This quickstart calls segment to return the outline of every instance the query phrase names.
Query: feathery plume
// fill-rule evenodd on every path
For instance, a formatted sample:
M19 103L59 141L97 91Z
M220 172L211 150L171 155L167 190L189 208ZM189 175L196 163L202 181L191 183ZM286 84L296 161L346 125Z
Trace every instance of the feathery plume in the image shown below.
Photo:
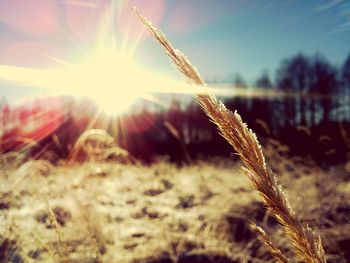
M269 238L266 233L262 228L253 223L250 224L251 229L255 231L259 236L259 239L268 247L270 251L277 263L289 263L289 262L288 258L284 256L282 252L275 246Z
M239 114L231 111L213 95L205 95L199 94L196 99L209 118L216 124L220 133L235 150L240 156L245 166L244 172L252 182L254 186L259 192L264 203L267 207L282 225L286 234L287 234L291 241L299 258L305 262L310 263L326 263L325 255L320 237L315 235L308 226L304 226L298 221L295 213L291 208L285 195L281 187L278 183L275 175L267 165L260 145L255 134L242 120ZM163 47L166 53L173 62L178 70L183 73L191 84L205 86L205 83L199 73L182 52L174 48L161 31L153 25L148 19L141 15L135 7L132 7L137 16L146 27L150 33Z

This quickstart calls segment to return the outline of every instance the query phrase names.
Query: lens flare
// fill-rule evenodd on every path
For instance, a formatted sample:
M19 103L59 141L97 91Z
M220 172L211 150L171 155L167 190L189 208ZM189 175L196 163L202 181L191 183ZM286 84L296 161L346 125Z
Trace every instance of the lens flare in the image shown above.
M149 77L147 73L136 65L131 53L114 50L102 49L91 54L84 59L79 63L60 73L66 76L63 85L66 92L70 91L77 96L81 95L90 97L95 100L101 109L108 113L119 113L126 110L139 98L144 96L147 92L146 88Z
M120 11L131 11L118 8L118 4L111 2L109 7L106 0L95 6L85 6L83 1L58 1L67 5L68 9L72 8L80 14L94 14L95 20L89 18L89 22L99 20L95 25L85 24L85 20L76 15L81 24L76 24L75 29L84 29L88 28L94 39L88 50L84 49L84 56L76 57L67 61L51 54L42 54L46 51L39 47L37 52L42 57L48 58L56 63L54 68L52 65L39 68L20 66L0 65L0 79L18 84L22 87L37 87L44 88L46 95L65 95L77 97L87 97L93 99L98 105L101 112L113 115L120 114L130 110L131 106L140 98L146 99L156 103L160 101L152 94L159 93L170 93L197 94L214 93L224 95L231 95L232 91L227 92L222 90L208 87L198 87L187 85L183 81L174 79L159 71L142 68L136 61L134 52L140 39L129 43L127 37L118 30L118 21L123 17ZM160 10L164 9L164 0L158 0ZM137 21L133 14L127 13ZM125 25L125 21L121 25Z

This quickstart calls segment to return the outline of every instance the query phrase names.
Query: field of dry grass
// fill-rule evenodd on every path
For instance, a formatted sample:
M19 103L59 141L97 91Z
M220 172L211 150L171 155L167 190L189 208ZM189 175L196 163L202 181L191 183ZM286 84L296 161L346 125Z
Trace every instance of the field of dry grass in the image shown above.
M287 156L288 149L277 141L269 140L263 152L254 132L247 127L237 112L232 112L213 95L200 93L196 99L208 117L215 124L222 135L240 157L242 163L213 158L209 160L192 162L187 166L179 167L166 161L160 161L149 166L142 165L124 150L117 147L112 137L102 130L86 131L77 141L67 159L54 164L44 160L21 160L18 153L2 155L0 165L0 262L194 262L305 262L309 263L350 262L350 200L349 163L322 171L311 159ZM160 30L134 9L135 13L151 34L157 40L176 67L191 84L205 86L205 82L183 53L175 49Z
M257 192L239 168L239 164L229 160L215 159L210 161L199 161L188 166L181 167L162 161L151 166L135 165L125 165L107 162L91 162L80 165L52 165L44 161L30 161L21 165L9 166L1 171L0 198L0 262L273 262L273 258L265 245L260 242L256 235L249 227L250 220L263 227L275 244L288 256L292 255L290 245L277 222L264 207ZM350 262L350 184L346 179L346 171L343 167L333 168L327 173L315 167L298 164L284 163L271 156L271 161L277 165L272 168L280 171L279 179L285 189L287 196L299 219L321 234L328 262Z

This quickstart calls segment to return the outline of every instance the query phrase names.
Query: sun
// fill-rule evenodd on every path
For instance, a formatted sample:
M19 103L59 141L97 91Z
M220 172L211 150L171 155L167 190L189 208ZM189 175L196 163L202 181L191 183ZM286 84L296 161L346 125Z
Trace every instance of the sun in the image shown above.
M128 110L137 99L145 97L147 95L151 85L152 77L150 73L138 66L130 52L118 50L99 49L81 60L80 62L72 67L67 68L65 73L66 77L65 87L69 87L74 90L74 94L91 97L103 111L112 114L122 113Z
M159 73L153 72L140 66L135 59L134 52L138 44L128 40L126 36L118 34L115 23L115 19L119 14L118 6L112 1L101 14L99 19L90 32L94 32L96 28L96 35L93 39L89 50L84 49L67 61L60 58L51 56L51 54L40 54L58 63L54 63L47 67L43 68L23 67L4 65L0 65L0 79L21 85L21 87L38 87L43 88L45 94L50 95L65 95L77 97L89 97L97 103L101 111L111 114L118 114L129 111L132 105L140 98L152 98L151 94L155 88L159 89L164 86L164 77Z
M38 53L54 62L43 68L11 66L0 64L0 79L22 87L34 88L42 88L44 95L61 96L72 96L76 98L88 97L98 104L99 111L111 115L119 115L133 110L132 106L141 98L149 100L159 105L166 107L166 103L157 98L157 94L172 94L177 93L194 94L207 92L205 88L187 85L182 80L178 80L159 70L142 67L135 57L135 51L138 47L141 35L134 41L129 39L127 34L119 34L115 19L121 12L124 2L119 6L113 0L101 14L100 18L91 30L93 34L92 42L86 46L90 47L87 51L85 44L82 49L67 60L47 54Z
M48 94L57 95L71 95L75 97L89 97L97 103L101 111L111 114L119 114L128 111L133 104L140 98L149 98L151 93L157 88L165 86L168 81L160 74L144 69L137 64L132 53L127 50L112 48L99 48L90 52L84 57L74 62L61 61L62 67L51 69L39 69L9 66L0 65L0 78L10 81L18 82L22 85L31 86L42 87L46 88Z
M86 55L70 62L62 60L58 58L51 58L60 63L60 67L43 69L35 68L0 65L0 79L20 84L22 86L45 88L45 94L56 96L64 95L71 96L76 98L87 97L96 102L100 111L112 115L119 115L130 111L134 103L140 99L146 99L161 105L163 103L153 94L210 94L215 93L223 95L227 95L221 91L208 87L200 87L183 83L181 80L177 80L160 71L146 69L138 64L132 51L124 48L108 47L101 46L86 53Z
M106 13L102 15L100 23L97 26L97 34L90 46L89 50L84 49L78 53L76 57L71 58L67 61L60 58L54 57L49 54L41 54L57 63L48 67L43 68L23 67L3 65L0 64L0 79L21 85L21 87L38 87L43 88L45 95L64 95L73 96L77 98L88 97L97 103L100 111L112 115L122 114L130 111L135 102L143 98L164 106L161 100L156 98L154 94L165 93L177 93L194 94L208 92L202 87L191 86L184 84L182 80L177 80L158 70L142 67L136 60L134 52L138 46L138 42L133 43L129 41L121 35L116 34L115 29L115 13L117 10L112 2L110 8L106 8ZM84 52L84 56L78 55Z

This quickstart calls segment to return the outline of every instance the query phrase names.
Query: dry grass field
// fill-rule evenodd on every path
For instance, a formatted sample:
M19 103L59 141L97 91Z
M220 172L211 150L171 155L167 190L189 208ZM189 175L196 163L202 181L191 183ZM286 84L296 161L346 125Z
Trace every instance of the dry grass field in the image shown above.
M142 164L126 151L118 147L113 138L101 130L87 130L76 142L67 159L52 163L46 160L32 160L29 154L23 159L21 153L4 153L0 160L0 262L149 262L179 262L183 263L208 262L272 262L341 263L350 262L350 162L323 170L310 159L288 155L288 147L272 139L262 146L258 141L255 133L246 126L238 113L231 111L213 95L205 93L197 95L197 100L203 110L242 161L219 158L191 161L187 165L177 166L164 159L147 166ZM176 67L186 78L190 84L201 86L207 85L183 53L173 47L163 33L134 8L137 16L163 48Z
M239 168L239 164L230 160L215 159L207 161L199 161L187 166L179 167L164 161L149 166L137 165L126 165L108 162L89 162L82 165L53 165L45 161L31 161L20 164L2 165L0 189L0 236L1 240L0 255L0 262L274 262L270 252L249 227L251 221L263 227L275 244L288 256L292 256L290 245L277 222L264 207L257 192ZM328 262L350 262L350 183L345 179L349 176L343 167L332 168L326 173L318 168L298 163L283 162L274 155L271 159L280 174L279 179L285 190L288 198L299 219L321 234Z

